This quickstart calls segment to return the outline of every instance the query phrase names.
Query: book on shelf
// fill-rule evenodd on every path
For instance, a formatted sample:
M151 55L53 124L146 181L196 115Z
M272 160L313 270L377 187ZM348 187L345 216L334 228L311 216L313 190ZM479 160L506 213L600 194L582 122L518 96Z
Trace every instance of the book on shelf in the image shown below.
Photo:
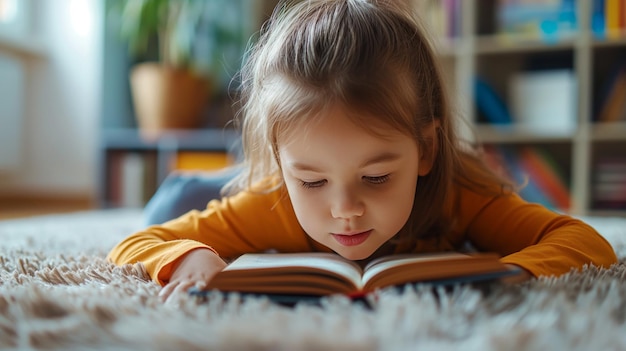
M518 273L504 265L496 254L488 253L468 254L453 252L443 253L394 255L379 258L374 260L362 268L356 263L333 253L274 253L244 254L232 262L212 279L206 289L228 292L290 296L323 296L335 294L342 294L354 297L362 296L369 292L388 287L401 286L412 283L427 283L453 285L459 283L468 283L493 280Z
M515 185L520 187L519 194L523 199L529 202L540 204L551 209L555 209L554 201L548 196L544 190L540 188L536 180L530 176L530 172L526 169L520 160L519 153L510 148L494 146L488 145L485 149L486 154L490 167L503 176L515 182Z
M156 191L159 185L158 172L158 157L156 153L148 152L143 155L144 166L143 169L143 185L141 206L146 205L152 197Z
M626 66L620 65L611 76L604 87L601 104L599 109L594 118L596 122L614 122L626 120Z
M138 153L130 152L123 155L121 166L121 206L138 208L144 206L144 195L145 183L144 179L146 172L146 161L143 155Z
M509 36L533 39L540 39L548 42L552 42L558 40L563 37L570 37L577 33L578 29L578 20L576 10L576 0L498 0L496 6L497 30L499 34Z
M566 211L571 207L571 195L565 179L561 174L560 169L553 158L544 149L533 147L524 147L519 150L519 160L523 168L527 171L530 178L537 183L538 186L549 199L556 209Z
M427 23L426 27L434 38L441 39L450 39L460 36L461 0L411 0L412 8L416 15Z
M605 12L604 5L604 0L592 0L591 19L591 30L594 36L598 38L603 38L606 33L606 28L604 12Z
M115 207L132 207L136 208L141 207L152 197L158 185L157 174L156 170L157 166L157 158L156 154L152 153L128 151L129 152L119 152L113 153L107 163L108 167L107 184L108 193L107 200L109 204Z
M474 77L475 101L478 111L485 119L488 122L495 125L510 125L513 121L512 117L506 104L503 99L495 90L487 80L481 77Z
M591 9L591 30L595 37L601 39L616 39L622 37L626 28L626 3L622 0L592 0Z
M521 146L517 147L508 147L489 145L485 147L486 162L495 171L513 181L520 187L518 193L526 201L540 204L552 210L567 211L571 205L571 196L567 182L563 175L560 167L549 152L540 147Z
M173 170L216 170L224 168L233 164L234 162L233 157L227 152L199 151L179 151L174 156L171 168Z
M603 156L599 158L596 162L593 172L592 196L594 207L598 209L619 210L626 209L626 157Z
M604 4L604 14L605 18L604 22L605 26L605 35L609 38L617 38L621 36L621 32L624 27L623 20L623 15L624 7L623 0L603 0Z

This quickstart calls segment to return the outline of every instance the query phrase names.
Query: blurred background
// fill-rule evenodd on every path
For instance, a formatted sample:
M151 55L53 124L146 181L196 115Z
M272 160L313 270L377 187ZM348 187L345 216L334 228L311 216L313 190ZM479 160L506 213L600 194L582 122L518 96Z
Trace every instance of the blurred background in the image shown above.
M211 171L232 163L237 155L237 133L228 122L236 111L237 72L245 58L245 50L275 6L278 0L0 0L0 218L91 209L143 206L163 180L172 170ZM468 140L483 142L493 168L525 184L521 194L530 201L539 202L555 210L579 215L626 216L626 0L400 0L410 6L431 36L460 119L466 120L460 131Z
M154 179L144 182L139 173L157 173L143 165L156 158L156 149L177 143L177 137L157 139L138 135L139 124L130 79L134 66L146 62L162 63L174 72L182 71L199 78L183 89L183 100L195 94L195 101L184 101L178 106L160 102L159 92L147 94L148 104L161 105L165 112L145 112L162 119L164 113L172 114L171 121L145 121L147 133L168 134L162 131L170 128L180 134L198 131L196 137L180 137L193 143L199 140L195 148L223 149L222 135L218 132L218 141L203 143L203 130L221 128L232 116L229 82L239 68L247 42L260 27L275 5L275 0L156 1L76 0L43 1L33 0L0 0L0 218L28 215L32 213L70 211L78 209L120 206L138 206L144 197L143 192ZM146 85L155 85L165 97L176 92L177 86L168 89L168 82L158 83L159 74L173 81L184 79L165 73L155 73L156 78L148 77ZM168 46L167 60L159 53L160 41ZM164 170L175 162L160 154ZM224 162L220 156L214 162L209 154L210 168ZM167 27L170 33L156 35ZM181 112L194 116L180 118ZM122 189L122 176L128 180ZM189 105L195 106L189 113Z

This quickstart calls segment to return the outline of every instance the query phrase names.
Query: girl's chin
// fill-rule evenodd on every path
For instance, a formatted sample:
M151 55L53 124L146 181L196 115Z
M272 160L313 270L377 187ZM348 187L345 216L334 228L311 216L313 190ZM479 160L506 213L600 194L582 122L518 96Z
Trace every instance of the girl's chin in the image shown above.
M364 260L370 257L375 251L367 250L362 249L364 248L356 249L358 248L348 249L344 248L341 250L336 250L336 254L337 253L344 258L353 261L357 261Z

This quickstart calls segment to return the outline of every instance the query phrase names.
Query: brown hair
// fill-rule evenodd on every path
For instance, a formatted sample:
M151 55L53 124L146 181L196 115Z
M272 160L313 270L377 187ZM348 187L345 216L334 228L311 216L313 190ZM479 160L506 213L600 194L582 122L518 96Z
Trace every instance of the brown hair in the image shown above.
M277 136L310 121L330 105L339 103L358 113L352 114L352 118L373 118L414 138L423 152L433 153L434 164L429 174L419 178L412 214L398 238L412 241L431 234L437 236L448 229L450 221L441 219L445 206L452 202L453 186L467 186L477 190L498 194L507 183L489 170L481 160L476 148L460 141L456 135L451 107L439 66L428 39L408 9L391 0L308 0L299 2L281 2L266 24L242 71L242 129L246 171L229 186L231 191L249 188L257 181L273 176L281 183L276 144ZM429 138L423 132L435 122L436 128L434 135Z

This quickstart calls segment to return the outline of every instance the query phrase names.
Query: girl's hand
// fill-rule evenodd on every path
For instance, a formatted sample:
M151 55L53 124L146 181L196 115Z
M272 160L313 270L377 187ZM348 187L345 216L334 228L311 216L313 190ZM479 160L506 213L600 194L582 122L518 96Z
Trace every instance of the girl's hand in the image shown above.
M209 249L199 248L191 251L181 258L173 269L173 272L169 281L161 290L159 295L163 301L167 300L170 296L182 293L186 293L188 289L195 286L201 289L205 287L216 274L222 270L227 265L219 256Z

